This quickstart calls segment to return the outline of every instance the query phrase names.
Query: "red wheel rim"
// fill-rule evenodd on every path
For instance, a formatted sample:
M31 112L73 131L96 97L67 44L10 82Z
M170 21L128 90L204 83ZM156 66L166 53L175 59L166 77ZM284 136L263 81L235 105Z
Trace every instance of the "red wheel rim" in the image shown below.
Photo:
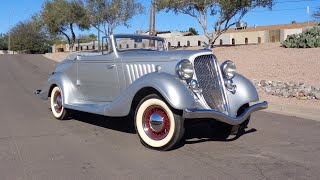
M54 95L54 102L53 100L54 110L58 113L60 113L62 109L62 99L60 91L56 91Z
M156 140L161 140L165 138L168 134L170 129L170 120L168 116L166 111L160 106L149 106L145 111L143 117L143 127L145 132L151 139Z

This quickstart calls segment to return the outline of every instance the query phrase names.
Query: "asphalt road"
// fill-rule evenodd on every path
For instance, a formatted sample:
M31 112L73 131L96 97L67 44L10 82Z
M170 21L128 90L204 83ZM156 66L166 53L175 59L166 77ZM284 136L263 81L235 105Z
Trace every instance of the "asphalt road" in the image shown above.
M180 148L167 152L159 152L145 148L140 143L136 134L131 132L126 119L110 118L82 113L77 113L74 119L63 121L55 120L50 113L48 102L39 99L33 95L33 91L44 83L56 64L38 55L0 55L0 180L13 179L264 179L320 179L320 122L263 112L258 112L254 114L248 130L243 135L222 140L206 123L194 124L187 128L186 141Z

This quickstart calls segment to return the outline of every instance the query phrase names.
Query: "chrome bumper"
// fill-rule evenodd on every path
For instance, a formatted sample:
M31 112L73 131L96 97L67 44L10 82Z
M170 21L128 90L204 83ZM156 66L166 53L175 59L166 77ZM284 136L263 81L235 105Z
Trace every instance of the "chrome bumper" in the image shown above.
M233 125L238 125L245 121L251 114L252 113L259 110L266 109L268 106L268 102L264 101L265 102L258 103L251 106L246 109L240 116L236 117L232 117L221 112L216 110L200 109L188 109L184 110L183 114L183 118L189 119L204 118L211 118L228 124Z

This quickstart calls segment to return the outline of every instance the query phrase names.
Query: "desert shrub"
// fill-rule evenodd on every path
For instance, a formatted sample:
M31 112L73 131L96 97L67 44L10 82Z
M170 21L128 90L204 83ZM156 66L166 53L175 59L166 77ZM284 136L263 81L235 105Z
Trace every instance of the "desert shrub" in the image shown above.
M298 34L289 35L286 40L282 43L282 46L286 48L311 48L320 47L320 27L318 26L316 27L314 27L307 30L302 33Z

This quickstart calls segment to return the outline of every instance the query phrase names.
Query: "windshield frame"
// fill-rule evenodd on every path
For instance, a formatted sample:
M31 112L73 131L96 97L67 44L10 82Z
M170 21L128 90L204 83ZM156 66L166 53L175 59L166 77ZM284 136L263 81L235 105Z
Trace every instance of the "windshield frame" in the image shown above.
M118 56L118 52L122 52L117 49L116 39L118 38L122 38L145 39L160 41L163 41L164 51L168 51L168 45L166 39L161 37L145 35L126 34L119 34L115 35L111 35L110 37L112 45L113 52ZM136 50L140 50L138 49L132 49L132 51Z

